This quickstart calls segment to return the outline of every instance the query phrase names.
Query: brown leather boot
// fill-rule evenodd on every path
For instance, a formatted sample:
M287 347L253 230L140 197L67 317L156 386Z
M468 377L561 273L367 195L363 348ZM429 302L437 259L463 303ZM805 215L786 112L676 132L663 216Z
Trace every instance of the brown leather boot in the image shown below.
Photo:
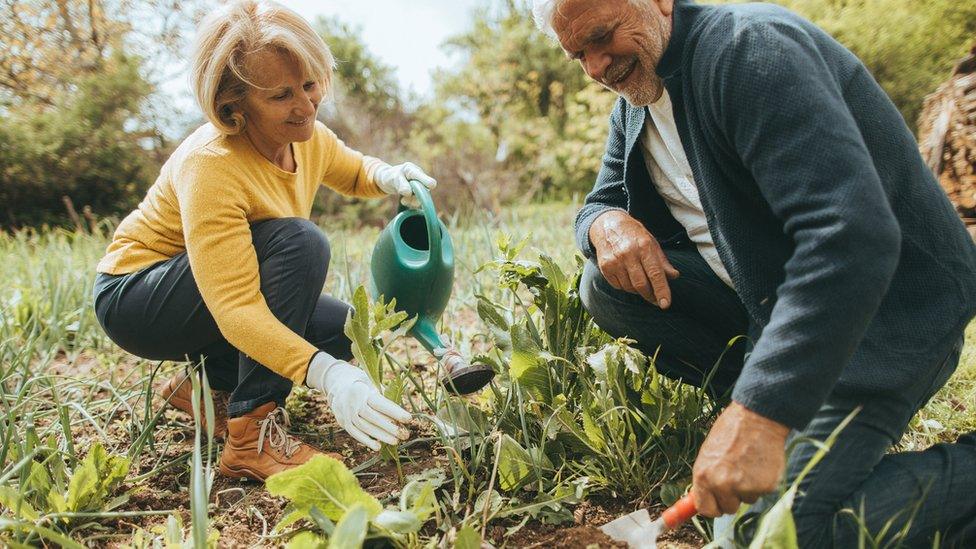
M192 383L187 374L183 373L171 378L160 391L161 396L172 406L188 414L193 418L192 391ZM227 407L230 394L224 391L211 390L214 407L214 439L221 440L225 439L227 428ZM202 426L205 437L206 419L202 418ZM200 411L204 411L202 399Z
M324 454L341 461L342 457L337 454L324 452L302 442L288 433L289 420L285 409L277 406L276 402L268 402L240 417L230 418L228 422L228 437L220 458L220 473L225 476L236 478L248 478L261 481L274 474L303 464L317 454Z

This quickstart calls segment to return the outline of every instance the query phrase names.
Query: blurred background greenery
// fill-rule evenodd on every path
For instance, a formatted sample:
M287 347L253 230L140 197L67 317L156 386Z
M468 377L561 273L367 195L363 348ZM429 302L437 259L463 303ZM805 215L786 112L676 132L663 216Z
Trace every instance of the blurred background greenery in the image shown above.
M592 185L602 155L607 119L615 96L592 83L532 23L527 1L486 0L471 13L470 26L443 44L463 61L434 74L432 94L419 102L402 89L393 69L368 50L360 29L336 19L318 18L315 24L340 61L334 99L320 110L320 118L354 148L390 160L409 159L427 168L443 186L436 196L442 208L462 215L470 208L496 213L514 201L566 199L584 194ZM165 131L174 110L159 87L172 71L170 60L184 52L195 22L210 5L194 0L0 0L0 187L0 227L12 228L42 224L70 224L123 215L136 205L181 137ZM859 56L890 96L914 131L923 99L950 75L954 63L976 42L976 2L953 0L776 0L820 25ZM313 215L351 223L381 219L389 202L349 202L331 193L322 192ZM202 119L180 130L184 136Z

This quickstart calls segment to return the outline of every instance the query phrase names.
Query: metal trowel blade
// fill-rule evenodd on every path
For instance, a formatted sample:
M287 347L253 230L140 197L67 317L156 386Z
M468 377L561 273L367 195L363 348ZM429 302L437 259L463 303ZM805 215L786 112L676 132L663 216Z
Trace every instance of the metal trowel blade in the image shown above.
M620 517L600 527L601 531L615 540L627 543L631 549L655 549L657 538L662 528L661 521L651 519L650 515L645 508Z

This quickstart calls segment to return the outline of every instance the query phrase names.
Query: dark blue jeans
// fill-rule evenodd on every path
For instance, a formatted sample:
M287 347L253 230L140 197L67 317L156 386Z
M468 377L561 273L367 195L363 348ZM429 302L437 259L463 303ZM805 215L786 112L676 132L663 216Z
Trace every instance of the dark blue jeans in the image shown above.
M240 352L224 338L200 295L185 252L136 272L122 275L99 274L94 285L95 314L108 336L125 351L146 359L203 362L212 389L231 392L228 414L238 416L272 400L283 406L293 383ZM258 258L261 291L269 308L282 323L320 349L342 359L352 358L350 343L342 331L350 306L322 293L330 259L330 246L323 232L310 221L298 218L279 218L251 224L252 243Z
M861 411L841 434L827 456L805 479L793 509L801 547L858 547L859 521L873 538L891 521L885 540L891 540L908 521L912 524L902 543L909 546L926 546L938 531L947 546L976 548L976 435L963 436L954 444L940 444L920 452L887 453L904 433L911 418L950 377L958 363L962 340L960 334L946 341L943 348L928 363L918 364L918 384L911 394L863 397L831 395L809 425L802 431L790 435L824 441L849 413L861 406ZM665 254L682 275L670 283L673 305L666 312L634 295L611 287L592 260L585 266L580 289L582 301L598 325L613 336L634 338L643 352L652 355L658 350L657 370L670 377L700 386L706 373L715 366L712 394L727 394L742 368L745 350L734 347L717 362L730 339L750 332L746 314L736 294L716 276L694 246L686 242L664 247ZM799 443L787 461L787 482L792 482L817 449L812 443ZM771 497L757 503L754 510L763 510L775 499Z

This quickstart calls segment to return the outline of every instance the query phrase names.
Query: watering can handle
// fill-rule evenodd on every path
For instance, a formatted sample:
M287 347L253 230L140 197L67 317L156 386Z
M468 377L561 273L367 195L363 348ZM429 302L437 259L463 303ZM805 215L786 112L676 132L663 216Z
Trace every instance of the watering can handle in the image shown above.
M429 190L421 183L415 180L409 180L414 195L420 203L424 216L426 224L429 243L429 248L428 265L436 258L441 259L441 236L440 225ZM400 202L398 212L412 209Z

